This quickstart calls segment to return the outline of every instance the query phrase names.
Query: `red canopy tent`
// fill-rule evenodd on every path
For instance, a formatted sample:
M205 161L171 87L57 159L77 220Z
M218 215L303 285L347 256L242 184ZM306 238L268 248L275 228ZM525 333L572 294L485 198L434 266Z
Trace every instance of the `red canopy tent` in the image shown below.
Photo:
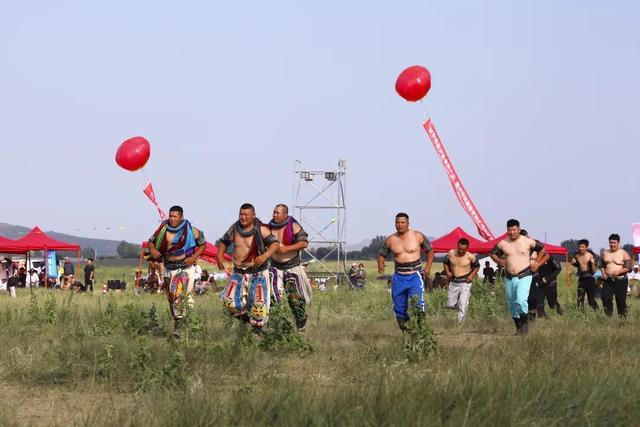
M442 252L446 252L452 249L456 248L458 240L461 238L466 238L470 242L468 250L472 253L479 254L489 254L495 245L508 236L506 232L502 235L491 241L482 241L469 234L460 227L456 227L449 233L430 242L432 247L433 251L437 253ZM567 255L568 251L566 248L542 242L547 252L552 255Z
M457 247L458 240L465 237L469 242L468 250L472 253L480 253L478 250L485 242L469 234L460 227L456 227L449 233L430 242L432 249L435 253L439 253L446 252Z
M25 253L26 251L13 240L0 236L0 253L9 253L13 254L16 253Z
M27 253L31 251L41 250L45 251L45 260L46 258L46 251L50 251L54 250L58 251L76 251L78 260L80 259L80 245L63 242L53 239L36 226L28 234L21 238L14 241L15 244L20 248L22 253ZM48 284L47 278L45 278L45 283ZM78 263L77 267L78 271L80 267ZM48 277L48 270L46 274Z
M634 247L633 250L633 254L640 254L640 247Z
M36 226L28 234L21 238L14 241L15 244L24 252L28 251L43 250L78 251L78 258L80 258L80 245L63 242L53 239Z
M216 262L218 250L216 246L208 242L207 241L205 250L201 258L210 263L215 264ZM140 256L139 267L138 269L140 270L144 253L144 249L148 247L148 242L146 241L141 244L142 248ZM224 260L229 261L232 259L228 254L224 254Z
M565 247L553 245L545 242L542 242L546 251L550 254L553 255L567 255L568 253L568 249L564 248Z

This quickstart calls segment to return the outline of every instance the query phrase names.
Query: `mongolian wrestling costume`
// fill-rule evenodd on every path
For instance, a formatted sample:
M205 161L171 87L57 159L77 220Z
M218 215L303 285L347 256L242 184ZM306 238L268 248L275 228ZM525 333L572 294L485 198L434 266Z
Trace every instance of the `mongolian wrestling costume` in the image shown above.
M594 275L597 267L592 261L589 261L586 270L582 270L576 258L577 254L574 254L572 259L576 266L578 279L577 300L577 305L582 308L584 307L585 294L589 304L595 311L599 309L598 303L596 301L596 293L597 287L596 280ZM588 250L593 256L595 261L596 255L590 250Z
M518 332L526 333L528 328L528 301L532 280L533 272L530 266L513 275L504 270L505 295L509 312L515 323ZM504 256L504 251L497 245L490 251L499 258ZM536 240L534 248L531 249L531 253L536 252L540 253L544 248L542 244Z
M408 307L409 302L412 298L416 298L418 308L423 314L425 309L424 294L424 284L422 276L422 263L420 258L414 261L405 263L394 262L395 271L392 277L391 284L393 307L400 329L406 329L405 324L409 320ZM431 246L425 235L421 248L423 252L427 253L431 251ZM380 250L379 255L386 258L390 253L390 249L385 243Z
M453 276L449 284L447 300L447 308L458 309L458 321L463 322L466 318L470 297L472 284L467 282L467 278L475 269L479 269L480 265L478 260L473 257L473 261L471 261L469 273L459 276ZM450 270L451 268L451 262L448 253L444 261L444 265L447 265Z
M615 296L617 314L622 317L626 316L627 308L626 300L628 285L628 278L626 274L616 276L608 275L603 284L602 291L602 300L604 311L607 316L611 316L613 313L613 301ZM632 268L632 260L626 260L625 262L619 263L612 261L616 266L627 268L630 272ZM606 268L606 261L602 258L601 263L602 268Z
M235 267L224 290L220 295L224 305L231 315L249 323L257 329L261 329L267 324L270 305L271 287L267 261L261 265L243 269ZM236 232L244 238L252 237L251 250L243 262L250 262L257 256L264 254L269 245L277 242L276 236L270 235L264 239L261 232L261 222L256 219L252 230L245 232L239 222L234 223L220 239L227 247L233 243Z
M540 267L538 271L533 275L528 302L529 316L529 321L537 317L546 318L545 305L545 298L549 305L549 307L556 310L560 315L563 312L557 297L557 278L561 270L561 266L551 256L548 261Z
M176 322L180 320L187 314L187 310L193 307L194 303L192 295L195 278L195 265L185 266L184 258L191 256L198 247L207 244L204 235L200 230L197 240L194 235L193 228L189 221L183 220L177 227L171 227L166 220L159 227L149 240L160 252L164 261L164 272L165 290L168 300L171 314ZM166 241L166 233L173 233L174 236L170 244ZM173 261L167 260L168 257L181 259Z
M297 329L304 330L307 320L307 306L311 301L311 286L305 271L301 264L300 254L298 251L292 259L284 262L278 262L272 259L269 271L272 282L272 298L274 302L280 304L285 295L294 317ZM282 244L287 246L302 241L308 241L308 234L300 226L300 231L294 234L294 224L298 224L296 220L292 217L288 217L286 221L282 223L270 222L268 227L272 230L278 230L284 227L284 231L282 239Z

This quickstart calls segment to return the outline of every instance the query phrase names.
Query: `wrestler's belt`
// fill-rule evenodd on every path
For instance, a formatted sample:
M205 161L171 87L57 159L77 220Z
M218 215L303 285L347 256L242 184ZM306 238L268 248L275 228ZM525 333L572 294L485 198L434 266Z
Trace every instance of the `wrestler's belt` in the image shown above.
M281 270L285 270L294 268L300 265L301 261L299 255L296 255L295 257L289 260L281 262L272 259L271 262L271 266L277 269Z
M517 278L519 279L533 274L531 267L526 268L520 272L513 275L509 273L505 270L504 275L509 279Z
M421 260L419 258L418 260L411 262L404 263L400 263L396 262L395 265L395 272L398 273L404 273L404 274L416 272L421 270L422 266Z
M577 274L578 278L591 278L595 275L588 270L583 270L585 271L577 271Z
M627 276L623 275L621 276L609 276L604 280L607 281L612 281L623 280L627 278Z
M268 267L268 263L265 263L259 266L253 266L245 268L241 268L234 266L233 271L238 274L254 274L259 273L265 271Z
M165 270L175 270L184 269L188 266L184 263L184 259L180 259L182 260L169 261L165 261L164 264Z
M456 277L454 276L450 281L450 282L458 284L462 283L466 283L468 275L464 275L462 276Z

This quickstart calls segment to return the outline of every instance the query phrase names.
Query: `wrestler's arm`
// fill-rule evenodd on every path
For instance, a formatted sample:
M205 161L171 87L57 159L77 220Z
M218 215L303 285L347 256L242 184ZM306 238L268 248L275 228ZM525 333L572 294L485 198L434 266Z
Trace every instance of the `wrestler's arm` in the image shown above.
M623 249L623 266L618 271L617 276L620 276L628 274L631 270L631 261L630 257L627 252Z
M272 239L265 252L261 255L256 256L253 261L253 265L259 266L265 263L278 249L280 245L279 241L272 235L268 227L263 225L261 228L262 237L265 239Z
M151 258L156 260L160 260L162 256L154 244L156 243L150 240L148 242L148 246L147 246L149 250Z
M471 272L467 277L467 283L471 283L478 272L480 268L480 264L475 255L472 255L471 262L472 271Z
M589 254L590 258L588 262L588 267L592 274L596 274L595 273L597 269L597 261L594 255L590 253Z
M198 246L194 253L194 254L189 257L185 258L185 264L191 266L191 265L195 265L197 261L204 252L206 248L206 245L200 245L202 246Z
M603 278L607 280L608 276L606 273L606 263L603 256L602 258L601 256L600 263L600 268L602 275Z
M303 240L299 240L294 243L290 245L285 245L281 243L278 249L278 253L285 254L291 252L297 252L301 250L306 249L308 245L307 236L304 232ZM301 231L302 233L303 231L302 227L297 224L294 224L294 233L297 237ZM297 227L297 232L296 230Z
M217 246L216 262L217 266L220 271L226 271L224 264L224 256L228 247L229 247L234 240L235 234L233 230L233 226L231 226L223 235L219 240Z
M386 258L390 251L390 247L389 249L388 242L389 238L387 237L384 242L378 254L377 259L378 273L380 274L384 274Z
M385 269L385 263L386 259L380 255L378 255L377 258L377 262L378 272L379 274L383 274Z
M206 240L203 233L201 233L198 229L194 227L194 236L196 240L197 248L193 254L184 260L185 264L189 266L195 265L197 261L204 252L206 248Z
M534 251L538 253L538 255L532 266L532 271L537 272L541 266L545 264L549 260L550 256L542 244L542 243L537 240L531 239L531 244L530 248Z
M561 271L561 268L557 263L553 262L553 267L554 267L552 271L547 277L543 278L544 283L550 283L556 280L559 275Z
M426 262L424 269L424 273L425 279L430 277L430 272L433 262L434 258L434 254L432 248L428 239L422 232L420 234L422 238L421 247L422 251L426 252L427 257Z
M548 252L543 248L538 252L538 256L532 266L532 271L537 272L542 265L543 265L549 260L550 256Z
M449 254L447 254L443 262L443 266L445 271L445 273L448 279L451 280L452 278L452 274L450 266L450 263Z
M430 276L430 272L433 262L434 258L434 254L432 250L430 250L427 254L426 265L425 263L424 271L425 277L429 277Z
M503 257L504 253L501 247L500 248L500 243L497 243L492 249L489 255L492 260L499 266L505 267L506 263Z
M570 263L572 266L577 267L578 267L577 253L574 253L571 258Z
M308 246L308 242L306 241L301 241L295 243L291 245L287 245L279 244L278 254L279 253L283 254L287 253L292 252L297 252L304 249Z
M223 263L224 259L224 253L225 255L227 249L227 245L221 241L220 241L217 246L216 263L219 270L224 271L225 268Z

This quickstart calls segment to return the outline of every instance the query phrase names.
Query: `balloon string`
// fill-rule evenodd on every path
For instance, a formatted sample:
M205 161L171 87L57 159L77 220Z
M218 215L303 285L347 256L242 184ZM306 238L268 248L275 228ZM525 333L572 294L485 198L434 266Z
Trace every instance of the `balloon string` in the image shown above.
M147 175L144 169L144 168L145 167L141 168L141 171L143 176L147 182L150 181L150 180Z
M419 101L422 108L424 119L426 122L429 118L429 115L427 111L426 106L422 99L419 100Z

